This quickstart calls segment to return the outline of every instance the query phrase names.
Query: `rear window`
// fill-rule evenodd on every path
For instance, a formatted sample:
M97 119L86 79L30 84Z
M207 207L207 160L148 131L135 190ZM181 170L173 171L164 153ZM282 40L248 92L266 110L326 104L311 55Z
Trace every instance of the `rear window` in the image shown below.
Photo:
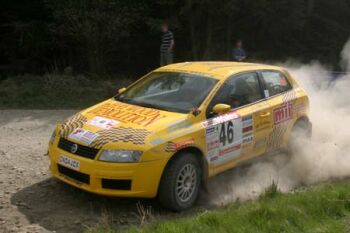
M287 91L291 89L292 89L292 87L289 82L285 75L280 72L276 71L261 71L262 75L265 85L265 96L267 97L276 95Z

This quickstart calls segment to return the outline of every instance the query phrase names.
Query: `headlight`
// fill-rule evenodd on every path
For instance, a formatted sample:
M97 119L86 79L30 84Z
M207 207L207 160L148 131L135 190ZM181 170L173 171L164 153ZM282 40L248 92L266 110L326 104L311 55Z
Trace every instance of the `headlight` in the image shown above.
M113 162L128 163L137 162L139 161L142 154L142 152L140 151L119 150L103 150L103 151L99 158L100 161Z
M53 144L54 140L55 142L56 133L56 129L55 129L52 134L49 141L49 144Z

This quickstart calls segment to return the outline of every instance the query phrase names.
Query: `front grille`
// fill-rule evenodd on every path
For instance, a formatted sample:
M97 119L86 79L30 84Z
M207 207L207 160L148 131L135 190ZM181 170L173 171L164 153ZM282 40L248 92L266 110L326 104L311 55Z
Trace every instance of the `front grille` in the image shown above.
M76 171L60 165L58 165L58 169L59 173L60 173L68 177L83 183L90 184L90 176L87 174Z
M91 159L94 159L99 151L99 149L92 148L90 147L77 144L78 146L78 148L76 152L72 154ZM72 147L75 143L63 138L60 138L58 145L59 148L70 153L72 153L71 150Z
M102 188L108 189L123 190L131 190L131 180L125 180L107 179L102 179Z

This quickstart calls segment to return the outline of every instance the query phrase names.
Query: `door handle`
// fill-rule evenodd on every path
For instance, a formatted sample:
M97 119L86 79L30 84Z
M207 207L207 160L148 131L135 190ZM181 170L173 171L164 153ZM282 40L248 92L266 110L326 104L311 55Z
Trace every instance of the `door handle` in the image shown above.
M260 114L260 117L266 117L270 116L270 112L265 112L267 113Z

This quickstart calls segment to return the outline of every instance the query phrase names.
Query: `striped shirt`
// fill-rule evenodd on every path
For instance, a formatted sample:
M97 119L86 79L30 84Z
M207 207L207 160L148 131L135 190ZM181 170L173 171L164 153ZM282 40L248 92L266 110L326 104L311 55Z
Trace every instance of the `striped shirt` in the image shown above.
M170 31L166 31L168 32L163 33L161 40L160 52L165 53L163 52L168 52L171 44L171 41L174 40L174 36L172 32ZM169 51L172 52L172 50Z

